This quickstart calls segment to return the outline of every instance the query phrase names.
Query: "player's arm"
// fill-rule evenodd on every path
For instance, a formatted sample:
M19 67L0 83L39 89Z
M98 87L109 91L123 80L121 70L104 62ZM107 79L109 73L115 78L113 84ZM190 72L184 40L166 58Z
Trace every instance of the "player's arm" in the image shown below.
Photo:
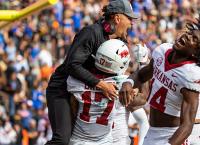
M140 88L139 91L140 89L140 93L138 93L136 97L135 97L133 101L131 101L129 105L128 106L128 107L137 106L145 105L146 103L146 101L149 89L149 82L148 81L146 82L140 85L142 86L138 87Z
M149 124L146 113L143 108L142 106L137 106L139 107L129 107L129 109L131 112L133 116L139 125L140 129L139 127L139 140L138 145L142 145L146 134L149 128ZM146 100L148 93L149 89L149 85L148 80L147 82L142 84L140 87L140 93L138 93L138 98L144 98L140 101ZM130 105L132 102L128 105L130 106ZM144 65L146 65L145 63Z
M70 107L71 121L71 132L73 132L74 124L75 124L75 120L76 120L79 107L79 103L78 102L75 98L73 94L71 94L70 101Z
M149 124L146 113L143 108L142 106L137 106L139 107L131 107L130 110L131 111L133 116L139 125L139 140L138 145L142 145L145 137L149 128Z
M130 75L128 78L129 79L133 80L134 83L132 88L132 84L129 82L124 82L120 91L119 92L119 96L120 102L121 102L123 106L128 106L128 104L130 104L129 106L140 106L145 104L146 102L146 97L145 99L144 95L138 95L138 96L134 98L133 93L133 88L137 88L141 86L140 85L146 82L150 79L152 78L153 74L153 66L154 60L152 59L149 64L144 67L138 71ZM130 100L131 98L131 102Z
M189 90L185 88L181 90L181 92L183 95L183 100L181 110L181 114L180 118L181 124L180 126L173 135L169 141L170 144L173 145L178 145L183 143L188 137L191 134L192 130L195 120L195 118L198 106L198 97L199 93Z

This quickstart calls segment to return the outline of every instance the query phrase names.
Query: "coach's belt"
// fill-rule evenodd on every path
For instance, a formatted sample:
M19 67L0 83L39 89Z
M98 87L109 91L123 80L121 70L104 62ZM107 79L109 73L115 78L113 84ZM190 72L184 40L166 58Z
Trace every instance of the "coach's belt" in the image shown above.
M200 124L200 119L196 119L194 124Z

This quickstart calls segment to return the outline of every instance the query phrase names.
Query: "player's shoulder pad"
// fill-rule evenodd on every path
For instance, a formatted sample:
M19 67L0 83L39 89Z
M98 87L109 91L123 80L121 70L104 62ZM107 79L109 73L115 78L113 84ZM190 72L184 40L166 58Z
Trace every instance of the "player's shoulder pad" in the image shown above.
M166 51L173 48L173 44L169 43L164 43L155 48L155 50L153 52L152 57L155 58L156 56L160 56L161 54L161 56L165 54Z
M156 47L154 51L157 52L165 52L169 49L172 49L173 48L173 44L169 43L164 43L162 44L157 47Z
M190 89L188 90L193 90L199 92L200 92L200 67L195 63L188 65L184 71L185 72L185 76L187 76L186 79L187 80L186 83L186 88Z

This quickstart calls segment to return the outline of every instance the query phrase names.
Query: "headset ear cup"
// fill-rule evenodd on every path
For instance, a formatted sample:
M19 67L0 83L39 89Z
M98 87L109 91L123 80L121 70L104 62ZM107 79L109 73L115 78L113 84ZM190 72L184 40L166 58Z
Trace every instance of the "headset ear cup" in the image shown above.
M102 24L103 28L106 33L108 33L108 35L111 35L115 33L116 29L114 25L114 24L107 22L104 20L104 22Z
M114 24L110 23L111 27L111 29L109 33L109 35L111 35L115 33L116 29Z

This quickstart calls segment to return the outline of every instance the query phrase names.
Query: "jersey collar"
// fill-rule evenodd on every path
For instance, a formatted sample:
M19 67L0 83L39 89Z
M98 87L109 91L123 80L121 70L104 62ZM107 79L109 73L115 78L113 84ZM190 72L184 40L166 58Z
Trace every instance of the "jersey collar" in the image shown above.
M196 62L193 60L187 61L177 64L172 64L170 65L168 61L168 57L169 53L174 49L172 48L170 49L168 49L165 54L165 72L169 70L177 68L182 66L186 64L191 64Z

